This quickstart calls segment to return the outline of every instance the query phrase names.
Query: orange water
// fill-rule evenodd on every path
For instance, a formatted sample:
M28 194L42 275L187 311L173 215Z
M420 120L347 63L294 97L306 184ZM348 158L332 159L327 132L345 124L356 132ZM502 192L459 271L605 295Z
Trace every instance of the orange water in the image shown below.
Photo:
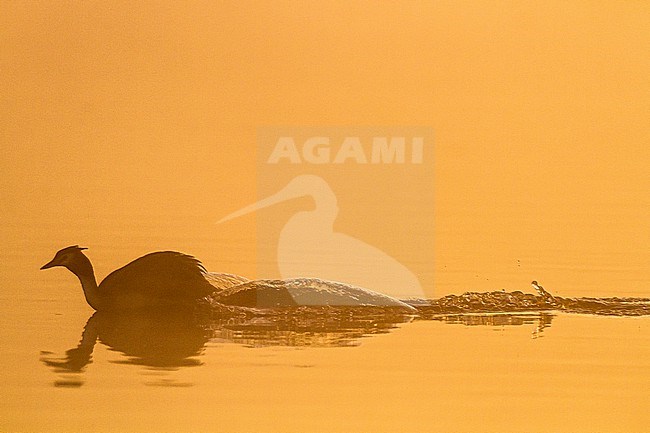
M58 2L0 3L0 328L0 432L137 431L317 432L473 431L514 432L645 432L648 424L650 319L556 315L543 330L538 317L473 326L424 321L403 324L388 333L350 339L353 347L248 347L230 334L217 331L199 354L189 357L199 366L160 370L137 364L107 342L96 345L92 362L80 374L59 373L41 360L65 358L65 351L76 347L90 314L74 276L61 269L37 271L60 248L77 243L87 247L99 278L146 252L169 249L194 254L211 270L257 276L256 221L271 214L259 213L218 226L216 220L257 200L256 133L259 126L417 125L431 128L435 138L435 219L417 222L434 230L434 261L423 268L434 278L424 289L431 298L472 290L529 290L534 279L559 296L649 296L650 183L648 146L650 6L645 2L439 2L372 4L364 2L162 3L106 2L62 5ZM413 235L408 225L381 225L384 208L359 217L342 200L335 230L380 246L408 266L409 253L399 241ZM349 203L364 203L364 184L340 181L338 193ZM305 198L275 209L284 216L313 205Z
M143 332L135 322L112 333L105 328L88 364L77 373L46 366L46 360L65 361L66 350L76 348L92 309L86 306L76 278L65 270L36 271L39 263L50 258L49 247L32 243L30 253L15 250L5 256L2 280L1 342L4 350L0 368L3 387L1 430L6 431L146 431L313 432L476 431L574 431L642 432L647 424L650 357L650 319L646 317L606 317L556 313L488 316L466 320L422 321L398 324L387 332L369 335L353 334L342 337L313 330L307 334L287 336L225 332L218 325L196 351L176 356L177 331L166 328ZM163 358L141 358L151 345L163 347ZM121 247L112 249L115 260L123 254Z

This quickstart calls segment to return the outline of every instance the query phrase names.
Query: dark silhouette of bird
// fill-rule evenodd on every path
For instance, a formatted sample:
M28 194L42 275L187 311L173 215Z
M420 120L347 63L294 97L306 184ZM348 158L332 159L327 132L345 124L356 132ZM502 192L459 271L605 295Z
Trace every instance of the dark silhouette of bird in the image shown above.
M94 309L100 311L120 311L146 308L151 309L189 305L217 291L248 281L246 278L230 274L218 274L208 273L200 261L193 257L182 253L170 251L154 252L137 259L108 275L98 286L96 281L92 264L82 251L86 249L75 245L59 250L53 259L40 269L46 269L58 266L65 267L79 278L87 303Z
M396 307L408 311L415 311L414 307L392 297L348 284L311 278L301 278L282 280L251 280L232 274L208 273L199 260L191 256L173 251L154 252L137 259L108 275L98 286L90 260L81 252L87 248L71 246L57 252L54 258L40 269L46 269L58 266L65 267L79 278L87 303L97 311L124 311L140 309L164 309L195 305L198 300L208 297L222 306L266 308L306 306L363 306Z

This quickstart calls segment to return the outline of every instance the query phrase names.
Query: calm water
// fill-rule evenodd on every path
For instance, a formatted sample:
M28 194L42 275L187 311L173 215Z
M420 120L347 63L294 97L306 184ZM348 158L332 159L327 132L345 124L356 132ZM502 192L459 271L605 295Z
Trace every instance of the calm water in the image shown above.
M469 291L531 292L532 279L559 297L650 297L650 206L649 145L650 3L641 1L577 2L456 2L274 2L271 8L248 2L106 2L0 2L0 433L143 432L311 433L316 432L649 432L650 424L650 317L614 317L562 313L456 316L415 321L327 317L248 321L92 317L75 277L63 269L37 271L60 247L84 245L100 279L137 257L158 250L177 250L197 256L209 270L262 278L275 264L259 254L257 230L267 224L277 236L296 213L317 208L314 194L216 225L216 221L276 191L300 173L322 176L337 196L338 217L324 234L341 233L380 249L416 273L428 298ZM422 164L359 164L352 159L342 164L267 163L259 130L286 125L288 137L309 125L332 135L332 158L355 124L389 128L418 124L434 132L425 142ZM434 217L421 210L432 204Z
M650 391L650 317L614 317L543 313L453 316L444 320L400 322L337 320L309 324L256 321L239 322L212 320L198 324L173 318L157 322L143 318L124 320L96 315L85 304L76 278L65 270L38 272L38 266L49 259L57 247L38 239L43 227L17 240L3 259L1 333L2 349L0 431L15 432L121 431L334 432L459 431L527 432L576 431L647 432ZM125 254L124 250L104 245L116 262ZM93 259L102 254L88 250Z

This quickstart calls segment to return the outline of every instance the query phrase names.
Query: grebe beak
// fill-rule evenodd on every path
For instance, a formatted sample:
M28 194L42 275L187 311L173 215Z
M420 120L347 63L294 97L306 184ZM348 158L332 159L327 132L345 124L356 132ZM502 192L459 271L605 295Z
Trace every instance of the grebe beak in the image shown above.
M41 267L40 270L43 270L51 268L60 265L55 262L55 259L52 259L52 260Z

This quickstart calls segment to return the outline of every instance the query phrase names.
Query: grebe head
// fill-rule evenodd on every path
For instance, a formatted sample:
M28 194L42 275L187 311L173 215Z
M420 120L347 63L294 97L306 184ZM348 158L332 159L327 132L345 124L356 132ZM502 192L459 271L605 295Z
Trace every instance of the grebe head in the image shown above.
M60 266L65 267L73 272L86 262L88 260L82 252L85 248L76 245L67 247L58 251L53 259L40 268L42 270Z

